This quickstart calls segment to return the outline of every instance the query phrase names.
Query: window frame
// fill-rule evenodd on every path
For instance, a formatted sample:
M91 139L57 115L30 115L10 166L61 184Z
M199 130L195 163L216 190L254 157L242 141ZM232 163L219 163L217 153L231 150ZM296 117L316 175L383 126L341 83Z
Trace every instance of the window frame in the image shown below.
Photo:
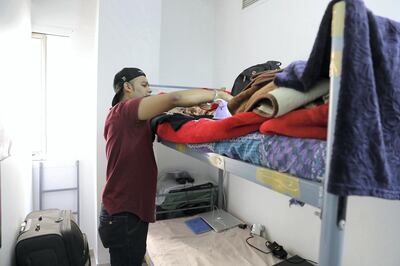
M43 160L47 153L47 38L46 34L33 32L32 35L32 39L39 39L41 42L41 67L40 74L41 72L40 83L40 90L39 92L41 96L41 108L40 113L42 120L41 118L40 132L41 130L40 150L36 151L32 150L32 160Z

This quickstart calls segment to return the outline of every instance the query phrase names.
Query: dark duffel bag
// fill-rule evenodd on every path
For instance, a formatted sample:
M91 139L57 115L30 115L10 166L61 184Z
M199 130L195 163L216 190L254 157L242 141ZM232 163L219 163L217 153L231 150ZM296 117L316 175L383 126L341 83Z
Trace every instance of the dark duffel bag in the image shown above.
M242 92L251 81L251 80L254 75L267 70L273 70L280 69L281 63L282 62L276 61L267 61L266 63L258 64L247 68L241 72L235 80L231 91L231 96L235 96Z
M82 233L77 224L72 219L71 211L67 210L51 209L46 210L36 211L29 213L21 227L20 233L17 240L16 249L16 260L18 266L87 266L91 265L90 261L89 250L86 235Z

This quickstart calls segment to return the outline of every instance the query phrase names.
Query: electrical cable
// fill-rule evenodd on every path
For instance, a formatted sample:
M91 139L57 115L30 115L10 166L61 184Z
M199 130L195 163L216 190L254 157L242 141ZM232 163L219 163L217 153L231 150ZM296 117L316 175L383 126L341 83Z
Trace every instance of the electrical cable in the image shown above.
M253 248L265 254L269 254L272 252L270 251L271 252L266 252L256 247L248 242L249 239L254 238L254 235L250 234L250 238L249 236L246 240L246 243Z
M228 173L229 174L226 170L226 166L224 162L223 169L223 179L222 190L223 190L222 194L223 202L222 201L223 207L221 208L225 208L227 207L226 202L226 196L224 186L225 188L225 183L228 177ZM312 263L318 265L318 263L314 261L307 259L302 258L302 259L295 261L291 261L289 257L288 259L284 260L292 264L299 264L305 261L311 262ZM265 254L271 254L272 252L273 251L267 252L266 252L260 249L249 243L248 239L254 238L254 234L253 236L250 232L250 236L246 239L246 243L253 248ZM218 209L214 204L213 208L213 212L215 208L216 210ZM267 245L268 239L265 243L266 247Z
M300 264L306 261L315 264L319 264L316 262L308 259L300 258L302 257L298 258L290 257L292 258L287 258L288 253L284 250L285 249L276 242L273 242L273 243L267 240L265 243L265 244L271 251L273 255L274 256L280 259L284 259L285 262L287 262L291 264Z
M303 259L295 260L295 261L291 258L285 259L286 262L293 264L299 264L304 262L307 261L312 263L318 265L318 263L314 261L307 259L301 258ZM271 254L272 252L273 251L267 252L266 252L256 247L248 242L249 239L254 238L254 235L250 234L250 238L249 236L246 240L246 243L253 248L265 254ZM266 244L268 241L265 242L265 243Z

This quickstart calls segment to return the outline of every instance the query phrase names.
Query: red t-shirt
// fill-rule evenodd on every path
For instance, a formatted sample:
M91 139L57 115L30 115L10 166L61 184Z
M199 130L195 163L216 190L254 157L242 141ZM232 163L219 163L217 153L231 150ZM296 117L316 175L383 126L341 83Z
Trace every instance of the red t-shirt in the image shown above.
M143 221L150 222L155 222L155 199L156 191L157 169L153 149L153 139L149 121L143 121L138 119L138 108L140 101L144 98L140 97L121 102L111 109L106 119L104 131L104 135L106 142L106 155L108 160L107 167L106 185L103 191L102 201L105 208L109 214L114 214L122 212L130 212L135 214L140 217Z

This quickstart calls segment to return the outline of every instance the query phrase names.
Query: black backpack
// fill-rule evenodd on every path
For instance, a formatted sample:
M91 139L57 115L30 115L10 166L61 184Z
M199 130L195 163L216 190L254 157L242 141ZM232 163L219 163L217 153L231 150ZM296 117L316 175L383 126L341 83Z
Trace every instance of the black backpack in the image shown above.
M258 64L250 67L241 72L234 82L231 93L232 96L236 96L238 94L250 83L251 79L252 76L258 73L263 71L270 70L280 69L281 63L282 62L276 61L267 61L266 63Z

